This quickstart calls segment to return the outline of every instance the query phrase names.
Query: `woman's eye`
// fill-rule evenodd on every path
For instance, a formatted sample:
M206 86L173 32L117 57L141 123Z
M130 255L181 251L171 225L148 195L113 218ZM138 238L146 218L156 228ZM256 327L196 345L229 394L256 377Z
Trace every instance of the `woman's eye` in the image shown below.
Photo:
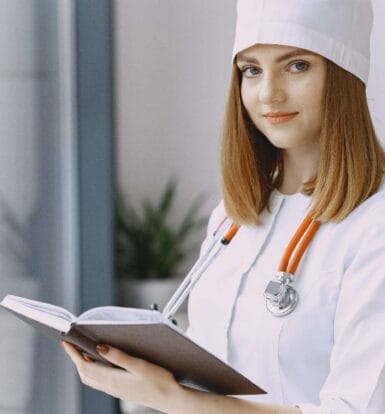
M249 77L253 77L259 74L259 72L258 68L250 66L242 69L243 76Z
M304 72L308 69L310 65L306 62L302 61L299 61L289 64L289 71L293 73L300 73ZM244 77L248 78L252 78L257 76L261 74L262 70L260 68L253 66L247 66L241 69L242 75Z
M297 73L303 72L307 70L309 66L309 64L305 62L299 61L297 62L295 62L290 65L291 68L294 68L294 72Z

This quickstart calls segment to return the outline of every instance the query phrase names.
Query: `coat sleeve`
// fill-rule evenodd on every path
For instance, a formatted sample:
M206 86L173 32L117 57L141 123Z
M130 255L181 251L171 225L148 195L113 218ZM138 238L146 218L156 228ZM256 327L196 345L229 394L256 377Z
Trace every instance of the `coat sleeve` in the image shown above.
M360 245L354 258L343 276L340 293L336 309L334 324L334 343L331 355L329 374L320 392L320 406L302 401L296 404L301 410L303 414L385 414L385 231L384 206L377 206L381 208L369 210L367 224Z

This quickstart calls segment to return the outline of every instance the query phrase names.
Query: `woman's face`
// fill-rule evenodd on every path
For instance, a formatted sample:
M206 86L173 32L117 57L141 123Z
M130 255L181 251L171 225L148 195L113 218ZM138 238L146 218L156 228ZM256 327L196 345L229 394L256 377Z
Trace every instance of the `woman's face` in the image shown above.
M297 148L308 150L318 147L322 118L323 97L327 68L327 62L323 57L307 50L286 46L257 44L237 54L237 65L242 73L241 94L243 103L256 128L260 130L274 146L288 151Z

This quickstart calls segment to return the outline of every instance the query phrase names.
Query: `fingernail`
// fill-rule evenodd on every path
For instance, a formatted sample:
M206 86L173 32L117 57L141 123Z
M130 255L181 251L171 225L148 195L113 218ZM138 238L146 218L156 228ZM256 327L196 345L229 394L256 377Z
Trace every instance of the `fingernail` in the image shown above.
M83 354L83 357L85 361L90 362L94 362L94 360L87 355L85 354Z
M104 354L104 355L108 353L110 349L109 346L105 345L98 345L97 344L96 349L99 353Z

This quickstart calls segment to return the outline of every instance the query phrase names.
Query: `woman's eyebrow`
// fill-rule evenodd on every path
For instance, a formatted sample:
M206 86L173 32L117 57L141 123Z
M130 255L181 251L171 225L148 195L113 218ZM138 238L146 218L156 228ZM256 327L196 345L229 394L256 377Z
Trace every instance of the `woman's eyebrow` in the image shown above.
M293 51L292 51L280 56L275 59L275 63L279 63L283 61L294 57L301 56L309 55L312 56L318 56L317 54L307 50L303 49L297 49ZM251 56L244 55L240 53L240 54L237 55L237 59L236 61L237 63L241 61L243 62L247 62L259 64L259 61L255 58Z

